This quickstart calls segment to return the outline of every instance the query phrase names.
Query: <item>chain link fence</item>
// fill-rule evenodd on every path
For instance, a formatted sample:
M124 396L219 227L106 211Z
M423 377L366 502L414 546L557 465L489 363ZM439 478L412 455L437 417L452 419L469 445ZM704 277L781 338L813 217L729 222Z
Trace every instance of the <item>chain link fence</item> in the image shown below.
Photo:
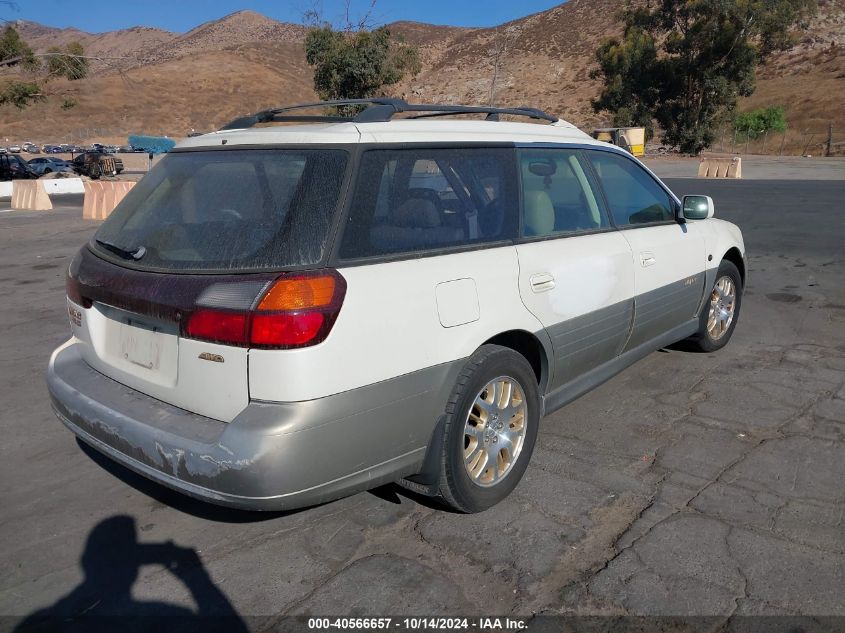
M71 131L67 140L72 143L77 143L90 142L105 139L122 139L121 143L126 143L129 134L125 128L95 127L85 127L76 129ZM153 136L165 136L167 133L163 131L158 132L154 130L150 131L145 128L144 133Z
M821 127L788 129L784 132L765 132L753 139L747 138L744 134L736 132L731 128L724 128L718 136L716 141L709 150L722 153L792 156L845 156L845 123L831 123L825 128Z

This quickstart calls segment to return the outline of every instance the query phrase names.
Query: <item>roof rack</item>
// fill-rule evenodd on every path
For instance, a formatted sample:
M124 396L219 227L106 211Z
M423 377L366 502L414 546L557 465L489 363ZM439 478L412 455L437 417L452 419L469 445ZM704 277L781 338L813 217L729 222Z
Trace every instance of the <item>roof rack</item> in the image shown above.
M486 121L498 121L500 115L522 116L539 120L545 120L553 123L559 121L558 117L546 113L536 108L524 107L506 108L441 104L410 104L401 99L389 98L372 98L324 101L294 105L265 110L236 119L222 127L220 131L249 128L261 123L274 122L353 122L362 123L390 121L397 113L414 112L422 113L407 118L424 118L464 114L487 114ZM286 114L290 111L319 107L359 106L368 106L355 116L331 115L314 115Z

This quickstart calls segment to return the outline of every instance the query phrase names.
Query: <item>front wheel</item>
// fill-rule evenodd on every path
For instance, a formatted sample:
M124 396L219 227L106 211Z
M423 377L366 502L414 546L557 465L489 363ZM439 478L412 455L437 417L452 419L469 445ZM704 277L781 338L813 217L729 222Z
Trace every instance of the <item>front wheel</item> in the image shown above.
M726 345L731 337L738 321L742 297L742 280L738 269L731 261L723 260L718 269L715 282L708 297L699 319L699 330L690 338L690 342L698 351L711 352L720 349Z
M507 497L521 479L527 467L537 436L539 420L539 400L537 380L533 370L525 358L511 349L493 345L483 345L469 360L459 377L447 406L439 483L440 496L453 508L466 513L483 511Z

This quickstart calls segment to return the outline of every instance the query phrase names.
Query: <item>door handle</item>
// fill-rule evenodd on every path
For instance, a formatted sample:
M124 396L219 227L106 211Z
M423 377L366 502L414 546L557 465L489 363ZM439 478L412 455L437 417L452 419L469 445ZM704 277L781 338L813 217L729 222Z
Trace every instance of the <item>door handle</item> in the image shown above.
M641 260L641 264L644 268L652 265L656 263L656 258L652 252L641 252L640 255Z
M555 281L553 276L548 273L538 273L530 277L531 289L536 293L547 291L553 289L555 286Z

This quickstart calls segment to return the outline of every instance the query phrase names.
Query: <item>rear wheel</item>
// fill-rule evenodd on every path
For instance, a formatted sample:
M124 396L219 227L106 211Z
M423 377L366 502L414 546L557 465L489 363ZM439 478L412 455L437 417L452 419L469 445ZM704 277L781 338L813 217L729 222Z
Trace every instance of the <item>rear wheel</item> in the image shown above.
M693 346L700 351L709 352L715 351L725 346L730 339L736 326L740 312L742 293L742 279L736 266L731 261L723 260L718 269L715 282L700 316L699 330L690 340Z
M100 178L101 174L101 169L99 165L95 164L90 167L89 174L90 179L96 179Z
M477 512L487 509L505 498L516 486L525 472L536 440L539 420L539 397L535 374L525 358L513 350L495 345L484 345L470 358L460 376L447 406L438 492L448 504L461 512Z

